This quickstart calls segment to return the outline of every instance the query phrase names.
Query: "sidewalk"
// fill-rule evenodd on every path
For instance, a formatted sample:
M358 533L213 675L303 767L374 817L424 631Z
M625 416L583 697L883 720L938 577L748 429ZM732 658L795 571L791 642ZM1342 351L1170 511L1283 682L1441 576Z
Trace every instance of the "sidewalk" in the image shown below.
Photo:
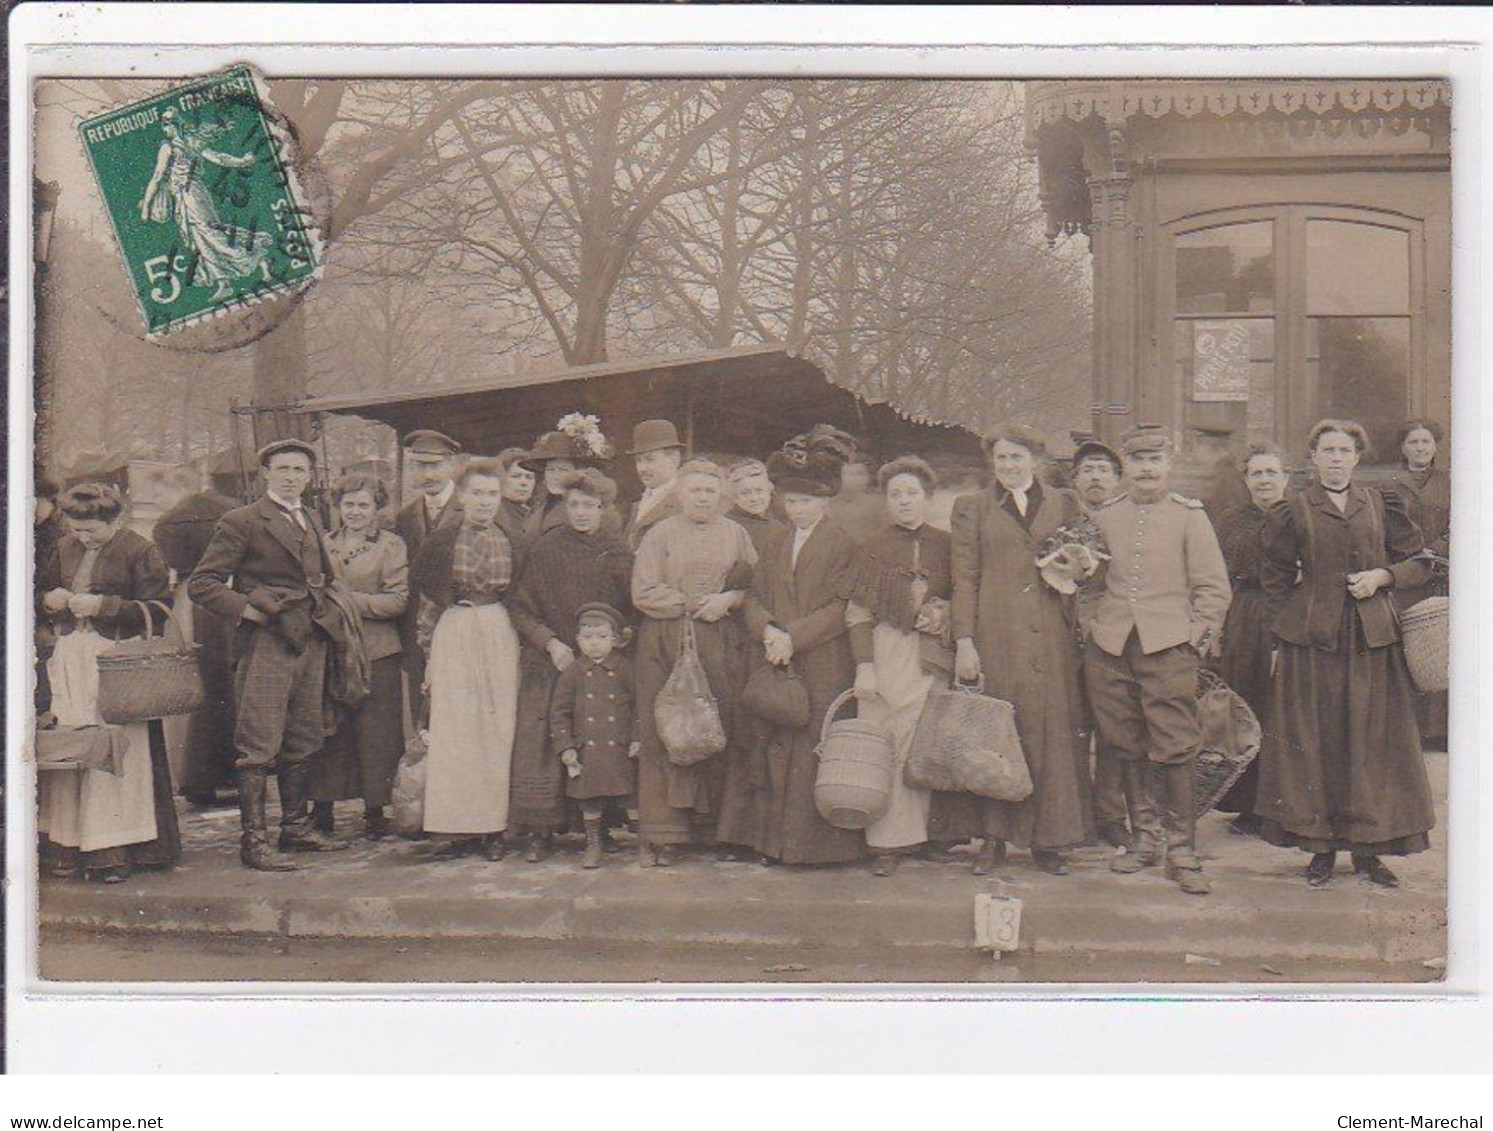
M497 865L476 859L429 863L427 844L393 839L374 844L358 839L347 853L298 857L304 869L291 874L256 874L238 865L236 811L184 814L184 862L170 874L141 874L114 886L44 879L39 896L42 927L111 932L282 939L494 939L613 943L802 947L806 950L936 948L974 948L973 896L982 891L1016 896L1025 901L1020 950L1035 955L1141 955L1176 958L1424 963L1426 980L1437 977L1446 939L1446 756L1428 757L1441 825L1432 835L1432 851L1392 862L1403 883L1396 892L1375 888L1344 868L1327 889L1311 890L1304 882L1305 855L1226 833L1227 818L1212 813L1199 823L1199 843L1215 888L1209 897L1187 897L1153 869L1134 877L1109 874L1106 850L1077 852L1067 878L1035 872L1021 851L995 877L975 878L964 865L907 861L892 878L873 878L862 865L806 869L717 863L708 855L685 858L674 869L639 869L632 854L610 856L600 871L581 871L578 846L569 843L543 864L527 865L515 854ZM338 833L354 837L357 806L349 803Z

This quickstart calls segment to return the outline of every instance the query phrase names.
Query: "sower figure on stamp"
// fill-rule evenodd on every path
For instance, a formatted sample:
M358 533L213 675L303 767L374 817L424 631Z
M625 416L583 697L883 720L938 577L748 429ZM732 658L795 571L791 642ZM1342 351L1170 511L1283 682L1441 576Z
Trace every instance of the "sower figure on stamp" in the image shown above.
M401 509L396 519L395 532L406 544L408 562L415 563L424 541L437 530L461 525L462 505L457 495L454 479L461 445L446 435L432 430L416 430L404 437L403 444L406 460L411 464L415 497ZM401 651L405 670L410 714L414 725L420 726L426 714L424 687L426 663L425 652L416 644L418 601L411 600L406 609L401 625Z
M1121 442L1127 490L1093 514L1111 552L1102 588L1080 603L1086 684L1103 741L1120 753L1133 844L1118 849L1111 870L1128 874L1159 862L1164 835L1167 873L1188 894L1207 894L1210 888L1195 850L1194 764L1201 738L1195 698L1199 660L1219 635L1231 596L1225 563L1213 529L1200 502L1167 491L1174 445L1163 426L1143 425L1128 432ZM1164 817L1164 832L1149 785L1153 779Z
M259 501L224 515L188 584L189 598L210 612L234 623L236 710L234 737L242 829L241 859L246 867L264 871L288 871L295 866L277 855L269 840L265 811L268 772L277 771L281 808L281 851L329 851L347 847L313 830L306 790L311 757L322 748L325 737L324 699L328 646L341 631L341 622L324 592L333 572L319 518L301 503L315 463L314 448L301 440L285 439L264 446L257 457L268 488Z

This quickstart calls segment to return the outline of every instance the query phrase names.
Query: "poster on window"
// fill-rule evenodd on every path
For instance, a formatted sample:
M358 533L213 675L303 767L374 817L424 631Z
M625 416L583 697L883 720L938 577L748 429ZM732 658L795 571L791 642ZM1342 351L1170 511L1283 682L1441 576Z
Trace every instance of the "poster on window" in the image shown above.
M1247 402L1249 398L1249 331L1245 321L1201 321L1194 323L1193 400L1197 402Z

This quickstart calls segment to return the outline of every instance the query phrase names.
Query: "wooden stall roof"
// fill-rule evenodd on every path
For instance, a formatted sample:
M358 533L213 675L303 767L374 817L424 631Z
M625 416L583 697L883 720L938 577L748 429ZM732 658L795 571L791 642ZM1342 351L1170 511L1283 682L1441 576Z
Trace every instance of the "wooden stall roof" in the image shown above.
M528 445L570 411L597 414L608 437L625 451L635 422L653 417L674 420L694 451L761 455L818 423L833 424L865 439L879 459L910 452L979 458L978 437L963 427L912 418L886 403L874 403L830 381L815 363L770 345L576 367L547 372L518 374L467 384L415 391L325 396L311 399L292 409L298 415L348 414L386 423L401 434L417 428L436 428L454 437L470 452L494 454L509 446Z

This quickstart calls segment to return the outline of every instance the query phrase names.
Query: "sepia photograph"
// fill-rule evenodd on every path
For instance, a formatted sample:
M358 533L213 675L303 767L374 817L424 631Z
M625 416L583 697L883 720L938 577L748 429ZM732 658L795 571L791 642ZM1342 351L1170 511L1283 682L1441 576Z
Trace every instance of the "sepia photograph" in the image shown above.
M27 923L45 985L210 983L226 994L260 983L993 987L1020 983L1354 988L1441 982L1447 975L1451 512L1453 83L1447 77L1009 78L317 75L259 65L249 51L238 65L158 77L94 69L36 79L32 91L34 430L30 577L33 728L7 779L23 801L35 920Z

